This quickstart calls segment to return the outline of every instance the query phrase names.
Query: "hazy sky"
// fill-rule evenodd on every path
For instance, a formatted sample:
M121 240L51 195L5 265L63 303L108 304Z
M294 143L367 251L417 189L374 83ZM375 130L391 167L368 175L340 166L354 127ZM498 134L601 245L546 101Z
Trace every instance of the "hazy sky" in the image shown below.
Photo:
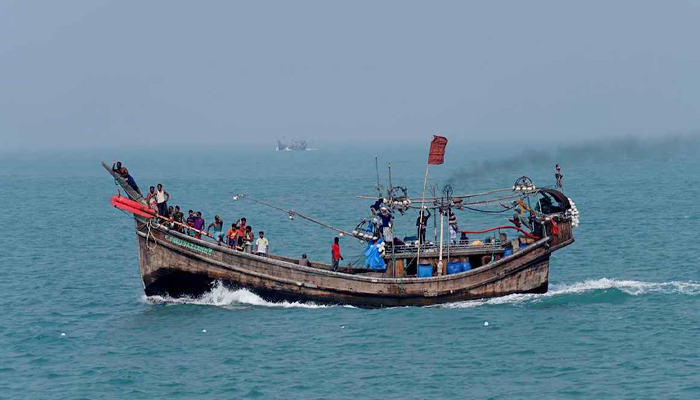
M0 145L3 149L117 145L271 143L283 136L313 140L314 144L397 140L422 141L438 132L460 142L504 140L554 139L564 141L613 135L657 135L698 130L700 121L700 1L343 1L68 1L1 0L0 5Z

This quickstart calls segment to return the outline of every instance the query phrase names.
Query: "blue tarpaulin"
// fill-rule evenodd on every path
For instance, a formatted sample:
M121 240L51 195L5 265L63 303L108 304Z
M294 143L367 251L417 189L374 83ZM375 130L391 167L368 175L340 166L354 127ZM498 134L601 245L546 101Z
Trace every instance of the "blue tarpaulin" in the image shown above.
M365 264L368 268L376 270L386 270L386 264L380 254L378 246L384 242L380 238L375 244L369 243L368 242L367 247L364 253L366 260Z

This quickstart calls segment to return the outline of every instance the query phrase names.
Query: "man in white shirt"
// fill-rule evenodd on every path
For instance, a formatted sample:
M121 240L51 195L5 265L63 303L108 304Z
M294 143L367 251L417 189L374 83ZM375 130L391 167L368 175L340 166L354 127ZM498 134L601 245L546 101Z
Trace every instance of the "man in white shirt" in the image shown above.
M269 252L269 244L268 239L264 237L264 233L265 232L261 231L259 233L259 237L256 241L256 254L259 256L263 257L267 257L267 256Z
M160 182L157 186L157 189L155 193L156 203L157 201L158 214L162 216L167 218L170 216L168 210L167 201L171 198L168 192L163 190L163 186Z

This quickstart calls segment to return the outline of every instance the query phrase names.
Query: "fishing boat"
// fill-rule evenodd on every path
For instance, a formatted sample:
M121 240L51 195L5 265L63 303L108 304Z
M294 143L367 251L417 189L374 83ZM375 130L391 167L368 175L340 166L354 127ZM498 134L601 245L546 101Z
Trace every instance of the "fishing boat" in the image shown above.
M304 151L308 150L308 143L305 141L292 141L289 143L285 143L279 140L278 141L276 151Z
M578 211L574 203L560 191L552 188L537 188L528 178L522 177L511 187L464 195L453 195L447 186L440 197L409 198L405 189L390 185L384 198L360 196L377 200L385 209L401 213L412 209L431 210L435 213L436 235L438 214L440 221L440 239L422 242L417 238L385 239L390 234L382 231L379 215L366 218L351 231L339 229L308 216L239 194L234 199L249 199L289 214L290 219L297 216L336 231L343 236L354 237L366 243L368 259L373 257L375 265L334 269L330 264L304 261L279 255L260 256L219 245L200 231L201 239L187 234L172 222L159 218L139 193L132 188L122 176L103 163L119 188L127 196L115 196L111 204L134 215L140 271L146 295L188 296L195 297L206 293L218 282L232 288L244 288L269 301L310 302L321 304L341 304L369 308L405 306L422 306L502 296L518 293L543 293L548 291L550 254L574 242L573 228L578 225ZM493 203L507 212L514 212L512 225L500 225L479 231L462 231L459 240L442 240L445 221L453 210L479 212L479 207ZM510 241L495 237L495 232L515 232ZM494 235L484 240L473 240L480 235ZM468 233L471 237L469 241L462 240Z

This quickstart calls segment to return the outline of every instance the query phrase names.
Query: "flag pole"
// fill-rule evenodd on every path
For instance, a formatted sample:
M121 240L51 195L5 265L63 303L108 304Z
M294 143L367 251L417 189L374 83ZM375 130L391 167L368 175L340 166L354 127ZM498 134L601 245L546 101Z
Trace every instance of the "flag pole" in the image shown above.
M444 216L441 210L440 215L440 232L439 255L439 259L437 267L438 271L438 276L442 276L443 260L443 236Z
M422 201L420 211L420 218L419 222L420 228L423 228L423 223L425 220L424 214L426 209L425 202L425 193L427 185L430 164L438 165L444 163L444 158L445 148L447 144L447 138L441 136L433 135L433 139L430 146L423 188ZM420 233L424 231L424 228L423 231L419 232L419 236L417 241L418 245L417 254L417 270L420 263L421 235ZM437 267L441 269L441 261ZM438 275L441 275L441 271L438 271Z
M420 224L421 232L424 232L425 228L423 228L424 217L425 203L425 193L428 179L429 167L429 161L426 165L426 169L423 189L422 200L420 212ZM420 264L420 260L421 238L422 235L419 234L418 240L417 263L417 269Z

